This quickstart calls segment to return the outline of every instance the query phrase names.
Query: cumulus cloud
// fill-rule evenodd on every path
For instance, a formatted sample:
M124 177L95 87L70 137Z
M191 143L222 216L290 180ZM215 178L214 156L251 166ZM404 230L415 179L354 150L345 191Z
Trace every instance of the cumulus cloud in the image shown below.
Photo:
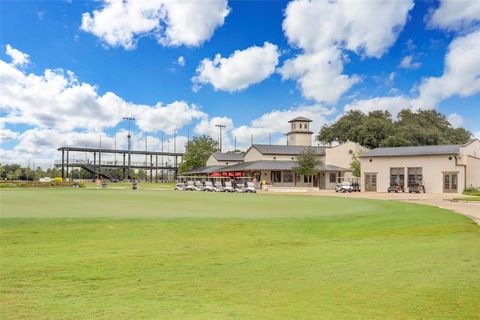
M449 30L459 30L470 27L480 21L480 1L458 0L440 0L440 6L433 12L428 21L429 26Z
M421 63L419 62L414 62L413 60L413 56L411 55L407 55L401 60L400 67L404 69L413 70L414 70L418 69L421 65Z
M133 50L139 37L146 35L153 35L159 43L165 46L198 46L205 41L211 38L216 28L222 26L225 18L230 12L226 0L184 1L156 0L145 1L125 0L105 0L101 9L83 14L81 27L84 31L89 32L100 38L104 43L110 46L119 46Z
M460 115L456 113L453 113L449 115L448 114L447 119L453 127L457 128L462 127L464 120L464 118Z
M395 114L402 109L406 108L419 109L436 108L440 102L453 96L468 97L476 94L480 92L480 57L480 29L466 35L456 37L450 44L444 60L444 73L439 77L428 77L424 78L418 88L418 95L415 97L407 97L402 95L370 98L361 100L356 100L346 105L345 110L357 109L365 112L382 109L387 110ZM452 120L455 122L458 118Z
M237 141L245 145L250 143L251 137L253 133L255 143L265 143L268 141L270 134L276 139L285 143L285 139L282 135L291 130L288 121L299 116L303 116L313 120L312 125L312 131L317 132L323 124L327 122L326 118L334 113L335 109L329 108L319 105L309 105L307 106L299 106L286 109L273 110L251 121L250 125L244 125L232 130L232 135L237 137Z
M331 104L336 103L343 93L350 89L353 85L359 81L359 77L343 75L343 65L347 59L345 53L350 51L362 56L380 58L395 41L406 22L409 10L414 7L413 1L359 1L355 2L295 0L289 3L285 12L285 18L283 22L283 30L290 44L304 51L295 57L286 61L279 71L284 79L292 79L297 81L304 97Z
M367 99L363 99L355 100L348 104L344 107L345 111L354 110L358 110L362 111L366 113L371 111L384 110L388 111L394 115L403 109L407 109L412 107L412 103L410 98L400 95L401 96L382 97L378 97Z
M2 144L9 141L14 140L21 134L18 132L13 131L7 128L0 127L0 144Z
M174 128L178 129L196 119L206 116L197 106L189 104L183 101L177 101L165 105L158 103L152 106L129 103L110 91L100 96L97 88L91 84L79 82L74 73L62 70L46 70L43 75L27 74L0 59L0 87L2 94L0 98L0 111L6 112L5 121L12 123L19 123L62 130L72 130L76 129L97 130L116 126L125 115L133 115L137 117L137 124L142 130L172 132Z
M22 52L12 47L8 44L6 46L6 53L12 60L11 64L15 66L23 66L29 63L29 55Z
M480 53L480 30L478 30L466 35L455 38L450 44L445 58L443 75L439 77L431 77L424 79L419 87L420 94L417 100L414 102L416 106L425 108L428 107L434 107L441 101L455 95L463 97L471 96L480 92Z
M197 75L192 78L194 85L194 90L198 90L201 85L210 83L216 90L220 90L232 92L243 90L253 84L259 83L267 78L273 73L278 62L279 53L276 46L266 41L262 47L257 46L253 46L243 50L237 50L227 58L223 57L218 53L213 60L207 59L202 60L196 71Z
M151 132L162 131L171 134L185 125L192 122L193 120L202 118L207 115L199 109L196 105L190 105L183 101L176 101L167 105L158 104L152 107L148 106L136 105L134 109L133 114L136 116L137 124L143 130Z
M181 66L185 66L186 62L184 57L183 56L179 56L177 59L177 64Z

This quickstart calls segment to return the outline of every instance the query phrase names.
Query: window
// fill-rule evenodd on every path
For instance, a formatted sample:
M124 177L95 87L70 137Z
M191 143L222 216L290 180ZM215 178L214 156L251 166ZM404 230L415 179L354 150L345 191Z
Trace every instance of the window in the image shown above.
M304 183L308 183L312 182L312 176L303 176L304 182Z
M283 174L283 182L286 183L292 183L293 181L293 173L289 171L284 171Z
M413 186L417 184L419 184L423 185L423 181L422 168L420 167L416 168L408 168L408 187Z
M330 183L336 183L336 173L330 173L329 175L329 179Z
M376 181L377 175L374 173L365 173L365 191L377 191Z
M404 168L390 168L390 185L401 185L403 188L404 184Z
M281 171L272 171L271 174L271 178L272 182L281 182Z

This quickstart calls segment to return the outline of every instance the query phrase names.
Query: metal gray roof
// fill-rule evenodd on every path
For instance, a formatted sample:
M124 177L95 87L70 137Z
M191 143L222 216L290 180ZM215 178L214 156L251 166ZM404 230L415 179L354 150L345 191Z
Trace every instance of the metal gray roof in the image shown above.
M216 160L221 161L241 161L243 162L244 157L244 153L214 153L213 156Z
M456 144L454 145L441 145L419 146L398 147L378 148L366 152L360 157L381 157L404 156L409 156L432 155L459 154L459 148L463 145Z
M289 121L288 122L290 123L299 121L308 122L312 122L312 120L301 116L299 117L297 117Z
M196 168L188 171L182 174L209 174L214 172L218 172L218 171L225 166L222 165L212 165L214 166L209 166Z
M280 155L298 155L304 151L304 150L309 147L301 146L279 145L271 145L255 144L251 146L263 154ZM311 148L319 155L325 155L325 148L321 146L313 146L309 148Z
M246 162L221 168L218 172L237 171L245 171L268 170L291 170L298 166L298 163L295 161L288 161L266 160L260 160L258 161ZM332 165L327 165L323 164L316 167L319 171L341 171L339 172L350 171L347 169Z

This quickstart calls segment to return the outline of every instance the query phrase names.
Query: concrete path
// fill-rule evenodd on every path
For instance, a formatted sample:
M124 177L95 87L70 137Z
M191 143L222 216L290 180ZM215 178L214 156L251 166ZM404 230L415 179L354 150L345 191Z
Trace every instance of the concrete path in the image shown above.
M321 190L319 191L315 191L288 193L289 194L297 194L324 196L332 196L350 198L360 198L384 200L394 200L429 205L454 211L470 218L478 224L480 225L480 202L453 202L452 199L461 195L456 194L433 194L429 193L421 194L399 193L387 193L365 192L347 193L345 194L336 192L332 190ZM275 194L287 194L287 192L280 192L276 191Z

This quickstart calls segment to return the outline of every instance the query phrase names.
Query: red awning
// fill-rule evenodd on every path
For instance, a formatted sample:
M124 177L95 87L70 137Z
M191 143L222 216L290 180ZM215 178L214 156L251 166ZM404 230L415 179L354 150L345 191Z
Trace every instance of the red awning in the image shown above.
M234 175L235 177L239 177L243 175L243 173L241 172L235 172Z
M222 175L221 174L217 172L214 172L210 174L210 177L221 177Z

